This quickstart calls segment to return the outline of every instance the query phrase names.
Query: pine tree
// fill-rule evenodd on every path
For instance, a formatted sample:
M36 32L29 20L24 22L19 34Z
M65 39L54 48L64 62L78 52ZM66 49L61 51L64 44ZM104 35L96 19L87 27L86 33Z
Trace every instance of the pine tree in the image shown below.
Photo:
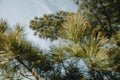
M111 37L113 33L114 34L115 34L119 27L120 21L119 15L120 13L120 2L117 0L81 0L81 4L79 9L78 11L83 14L86 15L87 15L88 19L95 28L97 24L98 26L99 24L100 28L99 30L103 32L102 33L106 36Z
M119 38L116 34L117 37L112 36L111 38L105 36L99 29L100 29L99 24L97 25L95 25L94 24L92 25L88 18L90 18L88 15L88 17L84 15L78 13L74 13L66 17L58 30L59 34L59 38L60 36L67 44L64 45L57 48L55 47L52 48L50 52L53 63L54 62L60 67L56 67L58 73L59 75L52 74L51 76L52 80L53 78L57 79L60 78L61 80L65 78L69 80L70 76L68 75L71 74L72 74L71 72L67 71L67 69L71 68L71 66L65 66L64 63L66 60L74 58L73 61L77 60L78 59L82 59L84 62L89 71L87 72L90 77L89 76L88 80L96 80L96 79L100 80L104 80L104 76L105 77L108 79L114 79L119 80L119 77L117 77L119 72L120 71L115 71L119 69L119 63L116 62L119 60L119 57L117 57L119 54L119 47L115 47L113 46L114 44L118 45L119 43ZM64 76L61 72L61 69L57 69L60 68L61 68L62 66L66 73L65 75ZM111 43L111 48L106 46L106 44L109 44L112 40L116 42ZM80 79L84 79L87 77L81 76L81 77L79 76ZM79 74L79 72L81 73L83 71L78 71L78 72L73 72ZM76 74L74 75L70 75L74 77L78 75ZM51 37L45 36L46 38L50 38ZM76 70L74 71L78 70L76 66L75 68ZM74 66L72 66L73 70L74 68ZM50 32L46 32L46 34L48 33ZM56 73L56 70L52 69L55 71ZM69 74L67 74L67 72L69 72ZM97 34L94 33L98 32L97 33ZM76 62L72 63L75 64L75 63ZM117 34L120 32L116 33ZM80 65L79 68L80 70ZM114 74L112 73L115 72ZM43 22L42 24L44 24ZM50 28L49 30L51 30ZM81 75L83 75L82 73ZM76 80L78 80L77 78ZM115 39L116 38L118 39ZM64 77L65 76L67 77Z
M119 62L120 56L120 39L119 34L120 36L120 32L117 28L119 27L119 1L115 0L105 0L107 1L99 0L82 0L82 4L79 6L81 6L79 10L80 13L58 12L55 14L45 15L41 18L35 17L35 19L31 20L30 24L30 28L36 31L35 35L36 34L43 38L50 38L51 40L55 40L59 38L60 38L67 44L65 44L61 42L62 45L57 47L58 46L52 46L50 51L47 52L49 53L44 54L41 50L36 47L35 48L32 44L25 40L24 35L23 29L20 25L16 25L14 30L10 29L6 22L1 20L0 25L0 67L1 71L6 71L5 75L1 78L5 77L9 79L21 79L24 77L31 79L28 75L25 74L25 72L29 72L34 78L36 80L41 80L41 77L47 80L101 80L119 80L120 78L120 60ZM78 65L81 59L84 63L87 70L86 69L84 73L83 67L82 69L80 65ZM87 75L86 77L84 74L85 72ZM107 44L111 46L109 48ZM15 75L19 75L20 76L15 76ZM117 35L112 35L115 34Z
M59 36L59 31L57 31L61 28L63 21L64 23L64 20L66 17L72 15L70 14L74 14L72 13L61 11L60 11L55 14L44 15L44 16L40 18L36 17L34 19L30 21L30 28L36 31L35 34L38 34L40 37L45 38L50 38L52 40L57 39Z

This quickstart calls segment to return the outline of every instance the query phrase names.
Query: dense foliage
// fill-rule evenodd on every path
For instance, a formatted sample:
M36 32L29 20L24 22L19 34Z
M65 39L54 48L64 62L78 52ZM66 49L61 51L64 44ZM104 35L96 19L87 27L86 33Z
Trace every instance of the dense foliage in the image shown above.
M68 16L66 17L63 22L61 27L58 31L59 33L59 37L61 37L64 41L68 43L68 44L63 45L58 48L52 48L52 52L54 61L60 63L58 64L62 64L61 66L63 66L63 61L64 62L69 59L74 58L73 60L74 62L77 58L79 63L79 59L82 59L84 62L88 70L89 71L85 70L85 72L80 70L77 71L81 72L84 77L84 79L86 78L89 80L104 80L106 77L108 80L110 79L114 79L119 80L119 73L118 68L119 70L119 63L116 61L119 61L119 57L118 58L117 56L119 56L119 48L117 45L119 44L119 32L120 31L116 32L116 36L113 35L111 38L103 34L102 31L98 30L98 26L97 24L96 27L92 27L96 25L92 24L94 25L92 25L86 16L78 14L77 12L75 15L75 13ZM87 73L89 76L89 78L84 76L83 73ZM112 46L110 47L108 47L107 44L110 45ZM75 78L73 79L78 80L80 79L75 79ZM67 79L70 80L74 80L72 79ZM50 37L46 36L44 37L48 37L48 38ZM75 64L76 62L72 63ZM116 46L113 45L117 44L116 45ZM73 72L69 73L72 74L72 73ZM68 78L70 77L68 76L67 76ZM50 28L49 30L51 30ZM117 58L116 60L116 56ZM79 68L80 69L80 65Z
M78 13L72 13L61 11L54 14L45 15L41 18L35 17L35 19L31 20L30 24L30 28L34 30L36 35L39 35L40 38L48 38L52 40L53 41L59 38L63 39L62 45L57 46L55 45L51 46L51 50L46 53L45 53L41 50L25 40L24 35L24 28L19 25L16 25L14 30L9 28L9 27L5 21L1 20L0 25L0 71L4 73L2 75L0 72L0 78L4 80L6 79L13 80L21 80L26 78L29 80L84 80L120 80L120 42L119 19L119 15L120 11L119 8L120 4L118 0L81 0L81 4L78 4L80 0L76 0L76 3L81 6L80 7L78 11L80 12Z
M78 11L79 11L79 13L86 15L87 15L87 17L90 22L94 27L99 26L100 26L99 30L103 32L102 33L106 36L111 37L113 33L114 35L118 29L120 22L120 16L119 18L120 14L120 1L118 0L82 0L80 1L81 3L80 7Z
M2 80L7 79L16 80L20 79L21 80L26 78L29 79L41 80L43 78L47 80L47 79L51 80L55 80L59 79L64 80L68 79L68 80L72 78L73 79L78 79L83 78L83 76L81 72L79 70L75 64L74 65L70 62L63 63L66 58L58 59L59 55L56 55L53 51L55 50L52 50L48 53L50 54L43 54L43 52L36 47L33 47L29 42L25 41L23 31L24 31L20 25L16 25L15 28L15 30L10 29L5 21L1 21L0 26L0 43L1 47L0 48L0 59L1 57L0 64L0 69L2 73L4 73L5 74L0 74ZM62 70L65 70L64 75L62 71ZM65 65L68 64L68 66ZM72 72L73 74L70 73ZM57 61L56 59L57 57ZM29 71L29 75L28 73ZM61 60L63 61L60 61Z
M44 16L40 18L36 17L32 20L31 20L30 24L30 28L31 28L36 31L35 34L39 33L38 34L39 36L43 38L47 38L45 37L53 39L57 39L59 35L59 31L57 31L61 28L63 21L64 23L64 20L66 17L72 15L70 14L74 14L72 13L61 11L60 11L55 14L44 15Z

